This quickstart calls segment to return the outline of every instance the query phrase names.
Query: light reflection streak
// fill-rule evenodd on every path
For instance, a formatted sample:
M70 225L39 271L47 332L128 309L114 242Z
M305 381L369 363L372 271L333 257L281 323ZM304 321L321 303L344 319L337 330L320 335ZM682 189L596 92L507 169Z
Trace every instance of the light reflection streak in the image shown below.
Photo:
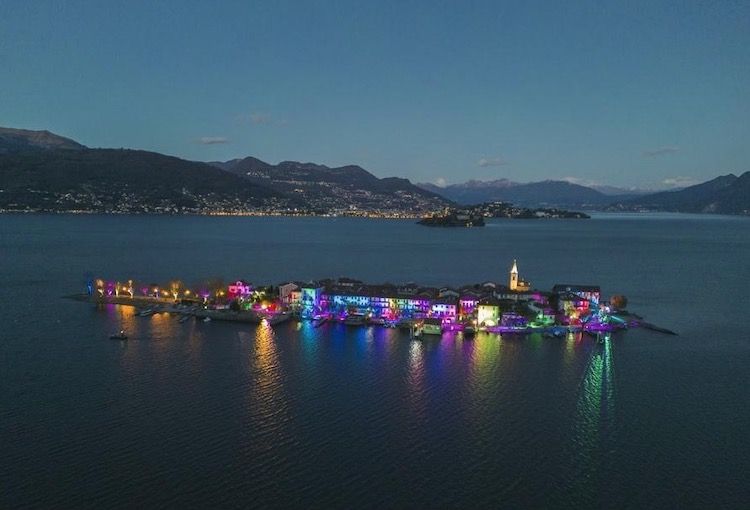
M408 384L408 396L411 406L418 418L423 418L426 416L425 376L424 355L424 346L421 340L411 339L409 347L409 359L407 380Z
M606 333L601 344L594 345L594 351L589 359L581 382L573 427L574 431L572 448L574 452L575 472L574 488L577 496L582 496L587 500L594 498L599 487L598 478L604 462L605 450L603 443L609 431L611 423L614 418L616 392L615 392L611 334Z
M254 348L251 352L252 358L251 360L253 379L250 383L250 395L251 399L250 412L262 423L262 427L271 430L278 430L286 420L286 400L283 390L275 335L272 327L267 322L263 322L256 327ZM269 448L273 446L269 444Z

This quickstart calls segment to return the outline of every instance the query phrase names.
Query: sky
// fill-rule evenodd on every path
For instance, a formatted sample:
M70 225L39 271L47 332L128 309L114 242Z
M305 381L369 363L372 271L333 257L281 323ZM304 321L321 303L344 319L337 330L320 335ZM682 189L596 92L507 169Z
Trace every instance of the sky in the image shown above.
M750 169L750 1L607 2L397 1L144 2L0 0L0 126L49 130L93 147L124 147L151 150L199 161L224 160L251 155L272 163L285 160L308 161L330 165L358 164L380 177L403 176L417 182L449 183L506 178L520 182L555 179L630 187L656 188L683 185Z

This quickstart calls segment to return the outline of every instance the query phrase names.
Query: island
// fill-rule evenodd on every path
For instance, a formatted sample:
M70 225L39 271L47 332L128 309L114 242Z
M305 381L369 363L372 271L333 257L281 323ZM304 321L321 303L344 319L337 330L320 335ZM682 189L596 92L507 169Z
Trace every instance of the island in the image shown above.
M640 317L627 311L627 299L619 294L603 300L599 285L557 284L549 291L533 289L530 283L520 276L518 265L514 259L506 282L486 282L454 287L429 287L410 282L401 284L370 284L351 278L326 279L306 282L285 282L278 285L255 286L245 280L237 280L226 285L217 279L187 287L178 281L165 284L137 284L132 280L122 281L91 280L85 293L69 297L103 306L126 305L140 309L136 315L146 317L163 313L180 316L179 322L190 320L247 322L271 327L294 318L300 321L312 321L315 328L327 323L351 326L376 326L409 329L412 336L462 332L465 336L480 331L493 334L543 334L547 336L565 336L572 333L588 333L600 339L602 335L633 327L644 327L664 333L675 334L646 322ZM114 337L127 336L124 330Z
M461 208L447 208L440 212L422 218L417 223L424 226L437 227L478 227L485 226L484 218L538 219L590 219L589 215L581 212L564 210L555 208L539 208L535 209L515 206L505 202L488 202Z

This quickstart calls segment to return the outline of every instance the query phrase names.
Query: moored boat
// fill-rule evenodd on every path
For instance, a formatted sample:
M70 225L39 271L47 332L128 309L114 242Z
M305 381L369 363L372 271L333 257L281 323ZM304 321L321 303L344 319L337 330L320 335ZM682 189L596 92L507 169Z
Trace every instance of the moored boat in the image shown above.
M442 320L438 318L426 318L423 323L423 333L427 335L442 335Z
M357 326L365 324L365 316L361 314L348 314L344 320L345 325Z

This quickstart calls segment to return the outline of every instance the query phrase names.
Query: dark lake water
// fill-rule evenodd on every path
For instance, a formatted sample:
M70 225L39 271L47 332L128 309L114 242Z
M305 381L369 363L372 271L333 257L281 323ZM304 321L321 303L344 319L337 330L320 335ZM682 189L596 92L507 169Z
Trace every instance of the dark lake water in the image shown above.
M495 221L483 229L427 229L408 221L352 219L68 216L0 216L0 507L109 508L116 507L533 508L747 508L750 501L750 328L747 324L750 276L750 219L661 215L657 216L599 216L589 221ZM513 258L518 259L522 275L540 289L559 283L600 284L604 294L626 293L632 310L681 334L675 338L641 330L627 331L601 346L590 339L506 338L482 334L469 341L458 335L415 341L397 330L285 324L272 329L245 325L180 322L164 315L138 319L128 307L101 308L59 298L82 289L87 275L154 281L243 277L257 284L345 275L373 282L415 281L433 285L504 281ZM128 343L109 341L108 335L123 323L131 333Z

